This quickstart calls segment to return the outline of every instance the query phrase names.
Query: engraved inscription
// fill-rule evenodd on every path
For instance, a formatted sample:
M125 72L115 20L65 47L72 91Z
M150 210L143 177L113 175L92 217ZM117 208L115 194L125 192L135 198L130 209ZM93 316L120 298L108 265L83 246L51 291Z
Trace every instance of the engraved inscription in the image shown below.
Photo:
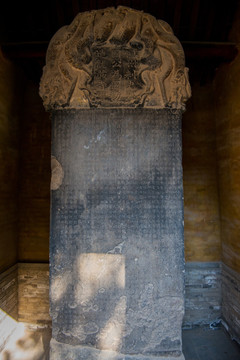
M59 158L64 169L64 182L57 191L53 192L51 250L51 314L53 322L53 338L64 345L87 347L90 351L97 349L102 352L111 351L132 355L157 356L162 352L179 352L181 347L181 325L183 312L182 251L182 209L181 160L180 111L174 114L169 110L119 109L106 110L96 109L92 111L58 111L53 114L55 132L61 133L61 140L54 145L53 153Z

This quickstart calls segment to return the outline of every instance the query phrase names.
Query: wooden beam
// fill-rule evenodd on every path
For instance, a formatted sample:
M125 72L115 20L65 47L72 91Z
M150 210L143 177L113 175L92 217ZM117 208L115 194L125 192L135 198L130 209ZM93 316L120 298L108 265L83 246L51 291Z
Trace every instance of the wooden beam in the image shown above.
M177 32L178 34L179 26L180 26L181 14L182 4L183 0L178 0L176 3L174 14L174 18L173 27L175 35Z
M195 34L197 25L199 12L200 0L195 0L193 3L193 7L191 17L190 23L190 27L189 34L191 39L193 39Z
M216 60L224 62L229 62L233 60L237 54L238 50L235 43L199 42L181 41L184 50L186 59L195 59ZM5 56L10 59L31 58L45 58L48 45L48 42L30 42L28 43L8 43L2 44L2 50Z
M232 43L204 42L198 42L182 41L181 43L183 47L185 54L186 58L198 60L199 59L212 60L216 59L218 61L227 62L231 62L237 56L238 50L236 44Z

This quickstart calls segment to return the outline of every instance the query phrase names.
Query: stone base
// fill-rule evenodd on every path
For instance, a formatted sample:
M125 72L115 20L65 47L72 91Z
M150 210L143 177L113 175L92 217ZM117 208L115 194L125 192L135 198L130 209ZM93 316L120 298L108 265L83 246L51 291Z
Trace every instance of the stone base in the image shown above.
M67 360L65 359L74 360L185 360L183 353L178 356L170 355L167 354L156 356L138 354L134 355L121 354L113 351L99 350L95 348L86 347L80 346L75 346L63 343L58 342L52 338L50 345L50 360Z

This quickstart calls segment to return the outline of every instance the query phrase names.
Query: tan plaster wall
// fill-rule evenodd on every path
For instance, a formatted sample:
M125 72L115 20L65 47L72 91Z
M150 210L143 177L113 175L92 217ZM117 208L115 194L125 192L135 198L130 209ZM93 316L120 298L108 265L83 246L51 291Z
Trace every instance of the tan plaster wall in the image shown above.
M18 226L18 177L19 155L19 145L18 141L19 129L19 106L21 95L20 80L15 67L12 63L6 60L0 49L0 273L17 262L17 248Z
M28 81L23 104L24 111L21 121L21 134L20 151L21 155L20 164L20 183L19 204L20 208L19 219L19 245L18 260L28 262L48 262L49 258L49 234L50 212L50 171L51 123L49 115L43 108L42 101L38 94L38 86Z
M183 172L184 194L184 217L185 227L184 231L185 241L185 257L186 261L198 261L202 262L221 261L220 223L219 218L219 212L217 182L216 150L214 112L213 99L213 88L212 84L201 86L197 84L192 87L192 97L187 104L187 110L183 116Z
M222 254L223 262L231 268L240 272L240 53L232 63L222 66L218 71L215 79L216 107L217 150L218 156L219 194L220 198L221 227L222 249ZM240 27L239 18L233 30L230 40L237 41L240 50Z

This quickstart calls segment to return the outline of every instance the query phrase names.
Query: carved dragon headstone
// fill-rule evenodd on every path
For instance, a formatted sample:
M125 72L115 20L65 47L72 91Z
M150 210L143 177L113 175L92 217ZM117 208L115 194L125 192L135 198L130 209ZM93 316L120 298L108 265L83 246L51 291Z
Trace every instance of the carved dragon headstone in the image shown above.
M51 343L51 360L79 359L118 360L183 359L181 337L181 326L184 309L183 286L184 257L183 252L183 202L181 152L181 115L190 93L187 71L185 67L183 50L168 24L142 12L123 7L80 13L70 25L59 30L50 42L46 64L40 86L40 91L45 107L52 115L52 187L50 265L50 297L53 332Z

